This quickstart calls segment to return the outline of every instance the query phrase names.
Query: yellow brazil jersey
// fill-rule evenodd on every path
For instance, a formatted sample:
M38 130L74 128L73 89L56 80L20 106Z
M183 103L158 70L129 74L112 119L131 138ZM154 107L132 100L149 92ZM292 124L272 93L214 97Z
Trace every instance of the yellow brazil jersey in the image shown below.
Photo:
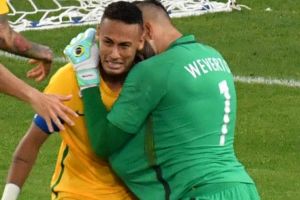
M83 106L74 72L71 64L68 64L59 70L51 79L45 90L45 93L52 94L58 94L65 95L72 94L73 96L70 101L65 102L65 105L78 112L81 116L75 119L74 118L75 126L71 126L65 125L65 130L60 132L62 139L62 143L60 147L54 174L51 181L52 199L69 200L67 199L90 200L101 200L99 199L118 200L133 199L130 193L125 188L111 170L108 163L98 158L93 152L90 146L86 128L83 117L84 113ZM110 109L112 105L118 96L119 92L112 92L103 81L101 81L100 88L103 101L106 107Z
M5 14L9 12L9 11L6 0L0 0L0 14Z

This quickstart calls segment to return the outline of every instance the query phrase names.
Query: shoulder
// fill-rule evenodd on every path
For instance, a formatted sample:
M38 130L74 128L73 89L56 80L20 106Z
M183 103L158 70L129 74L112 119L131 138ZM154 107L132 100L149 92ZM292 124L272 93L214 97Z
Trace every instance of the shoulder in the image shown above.
M137 79L140 79L141 81L148 80L152 80L158 83L161 83L161 81L166 82L168 78L170 73L174 67L174 65L176 65L180 64L182 56L182 54L178 54L178 51L173 49L168 49L168 50L142 61L135 65L129 74L129 76L133 76Z
M215 55L222 57L221 53L213 47L209 45L201 43L197 43L199 47L200 48L202 53L204 54Z
M157 79L164 74L167 68L163 63L161 60L161 55L157 55L142 61L138 63L133 67L128 75L128 79L132 80L133 79L140 81L143 81L152 80L154 77L157 81Z
M78 87L77 84L75 72L74 73L73 66L69 63L64 66L58 69L54 75L52 76L48 85L45 90L46 93L56 93L60 94L69 93L75 88Z
M75 71L74 73L73 67L71 63L69 63L59 68L54 74L51 78L49 84L53 82L55 82L61 79L74 79L75 77Z
M159 70L166 67L163 66L169 65L172 63L172 61L171 63L173 53L169 50L149 58L140 62L134 66L134 70L144 71L146 72L150 71Z

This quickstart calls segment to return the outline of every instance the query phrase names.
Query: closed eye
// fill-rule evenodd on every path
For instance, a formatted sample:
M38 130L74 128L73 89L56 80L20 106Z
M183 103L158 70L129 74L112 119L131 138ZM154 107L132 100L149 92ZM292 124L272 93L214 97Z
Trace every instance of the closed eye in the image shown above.
M113 41L107 38L108 39L105 39L101 42L103 43L107 46L111 46L113 43Z
M131 45L131 43L127 42L123 43L120 43L119 46L120 47L123 49L126 49L130 47Z

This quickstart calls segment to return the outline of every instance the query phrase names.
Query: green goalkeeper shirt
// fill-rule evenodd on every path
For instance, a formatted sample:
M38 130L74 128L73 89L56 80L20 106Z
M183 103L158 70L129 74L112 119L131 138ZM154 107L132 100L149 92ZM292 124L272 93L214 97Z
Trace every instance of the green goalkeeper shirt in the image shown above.
M128 75L119 98L108 115L108 121L123 131L134 134L133 138L118 152L109 157L112 168L131 190L141 199L178 199L193 188L212 183L238 182L253 183L243 166L236 158L233 147L236 116L236 95L233 76L225 60L216 50L210 47L196 42L194 36L190 35L180 38L171 44L165 52L137 64Z

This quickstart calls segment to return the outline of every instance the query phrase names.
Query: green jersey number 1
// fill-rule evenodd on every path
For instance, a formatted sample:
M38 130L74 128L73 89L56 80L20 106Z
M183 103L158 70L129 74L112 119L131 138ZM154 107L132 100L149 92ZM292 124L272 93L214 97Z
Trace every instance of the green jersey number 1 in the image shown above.
M230 121L229 114L231 110L230 109L230 99L231 97L229 92L229 88L226 80L224 80L220 82L219 85L220 94L224 96L224 110L223 123L222 125L220 139L219 144L220 146L224 146L225 145L225 141L226 135L228 132L228 126Z

